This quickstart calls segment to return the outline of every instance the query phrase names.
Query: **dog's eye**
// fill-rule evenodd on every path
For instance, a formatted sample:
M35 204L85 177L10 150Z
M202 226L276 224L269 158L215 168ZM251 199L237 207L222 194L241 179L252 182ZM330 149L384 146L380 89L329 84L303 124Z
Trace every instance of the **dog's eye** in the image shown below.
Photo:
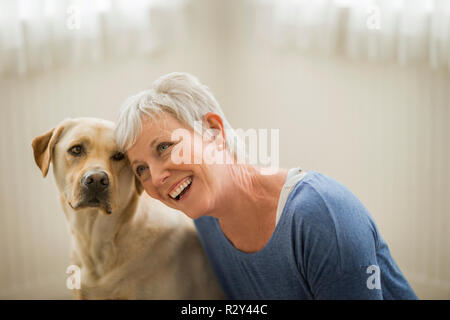
M83 150L82 146L80 145L76 145L72 147L67 151L71 154L75 156L77 156L81 155L81 154Z
M116 153L112 156L112 159L115 161L120 161L124 159L125 155L121 152L118 152Z

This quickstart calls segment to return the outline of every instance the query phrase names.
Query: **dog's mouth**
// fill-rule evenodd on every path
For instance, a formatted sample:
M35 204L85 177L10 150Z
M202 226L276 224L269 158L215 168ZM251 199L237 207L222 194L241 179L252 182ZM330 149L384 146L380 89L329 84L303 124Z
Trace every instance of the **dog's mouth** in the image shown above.
M108 215L112 213L112 209L110 204L108 200L99 198L94 196L95 197L86 198L82 199L75 204L72 204L69 200L69 204L72 209L77 210L89 208L97 208L101 210L104 213Z

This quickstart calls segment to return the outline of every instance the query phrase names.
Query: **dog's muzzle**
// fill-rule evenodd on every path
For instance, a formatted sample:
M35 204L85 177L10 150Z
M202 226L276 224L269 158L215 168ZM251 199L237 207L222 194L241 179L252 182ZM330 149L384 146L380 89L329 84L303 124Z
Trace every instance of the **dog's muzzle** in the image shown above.
M81 198L79 203L77 207L103 207L107 213L111 213L111 210L109 202L109 191L110 181L107 173L104 171L96 169L93 169L86 172L82 177L80 182L81 186Z

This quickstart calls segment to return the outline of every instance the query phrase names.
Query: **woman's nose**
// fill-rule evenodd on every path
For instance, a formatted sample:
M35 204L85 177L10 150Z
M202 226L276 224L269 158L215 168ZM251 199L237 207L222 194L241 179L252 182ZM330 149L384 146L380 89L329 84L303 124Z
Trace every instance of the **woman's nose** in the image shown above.
M165 183L167 179L170 175L169 171L164 169L160 169L158 170L152 170L151 175L153 182L153 183L156 187L160 187L161 186Z

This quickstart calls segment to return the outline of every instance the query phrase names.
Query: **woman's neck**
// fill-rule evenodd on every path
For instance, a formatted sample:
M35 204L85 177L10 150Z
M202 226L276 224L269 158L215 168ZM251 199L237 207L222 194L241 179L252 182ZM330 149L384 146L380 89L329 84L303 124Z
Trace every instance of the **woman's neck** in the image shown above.
M275 228L276 213L281 189L285 182L287 174L287 170L283 169L279 169L277 173L270 175L265 175L261 174L259 168L249 165L240 165L228 167L228 183L224 188L224 195L216 209L211 215L218 219L223 232L231 243L238 249L245 252L255 252L261 250L270 239Z

